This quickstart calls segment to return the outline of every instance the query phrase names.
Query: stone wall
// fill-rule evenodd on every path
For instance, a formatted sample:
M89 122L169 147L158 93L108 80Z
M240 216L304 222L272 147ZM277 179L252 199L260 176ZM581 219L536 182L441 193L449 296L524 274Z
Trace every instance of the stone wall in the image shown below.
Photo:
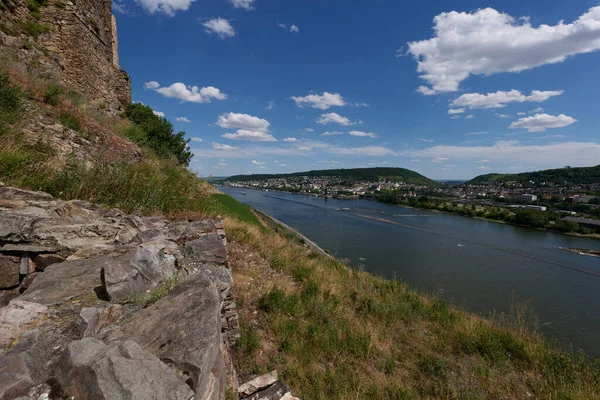
M37 42L57 57L62 71L61 78L64 84L77 90L86 96L88 102L108 110L117 110L131 102L131 94L130 79L126 72L119 68L118 45L116 20L112 14L112 0L49 0L48 5L41 8L41 22L51 27L50 32L39 37ZM10 8L9 20L20 22L26 19L33 20L26 6L26 0L11 0L14 6Z

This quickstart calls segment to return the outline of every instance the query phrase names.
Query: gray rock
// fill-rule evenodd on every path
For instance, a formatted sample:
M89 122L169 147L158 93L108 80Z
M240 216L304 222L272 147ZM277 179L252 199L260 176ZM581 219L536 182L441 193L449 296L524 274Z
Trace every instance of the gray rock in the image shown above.
M211 385L211 371L219 362L219 349L222 342L220 314L221 304L216 287L202 274L190 276L185 280L166 297L130 316L128 320L122 320L118 329L107 334L105 338L109 341L132 339L167 363L178 370L180 378L185 381L196 391L199 400Z
M6 244L2 247L1 251L6 252L14 252L37 253L55 253L58 249L54 247L46 246L42 246L34 244L25 244L21 243L19 244Z
M22 333L37 326L47 315L48 309L45 305L24 301L20 298L11 301L7 307L0 309L0 348L4 348L11 345Z
M226 265L227 261L227 252L225 247L218 234L213 233L204 235L195 240L185 243L184 253L187 257L191 257L192 261L203 263L213 263Z
M242 398L245 400L280 400L284 398L290 399L290 390L282 381L277 381L272 385L266 388L247 397ZM292 396L291 399L295 399Z
M102 270L102 282L111 301L118 301L132 297L142 293L146 290L141 274L129 263L132 256L131 252L122 256L108 260L104 264Z
M54 264L46 268L44 272L38 276L28 290L19 298L28 301L32 301L47 305L64 302L67 298L74 299L79 299L91 296L96 296L101 286L100 272L104 264L112 258L109 257L102 258L72 261L68 261L58 264Z
M76 323L76 327L83 338L88 337L93 337L105 327L115 324L121 316L122 307L119 305L111 304L109 305L105 305L94 307L86 307L81 310Z
M174 241L181 243L195 239L204 234L213 232L215 229L213 222L209 220L198 220L200 221L186 222L173 222L167 226L168 231L167 238Z
M26 241L30 241L32 232L32 227L37 218L29 215L11 214L4 213L0 215L2 223L0 223L0 241L19 242Z
M50 201L54 199L52 195L42 192L30 191L22 189L11 187L0 187L0 199L7 200L15 200L38 201L44 201L42 200Z
M272 371L272 372L259 376L241 385L237 390L242 396L247 396L252 394L262 389L275 383L278 379L278 375L277 371Z
M6 289L13 288L19 285L19 273L21 260L20 257L9 256L0 254L0 289Z
M175 272L175 264L173 259L166 257L165 248L172 246L177 247L174 243L157 241L143 244L141 248L133 256L130 261L131 265L140 273L146 283L153 284L159 283L173 276Z
M50 342L42 330L37 328L25 333L19 340L15 347L0 357L0 399L13 399L22 396L26 396L32 387L44 381L45 375L46 364L51 355L51 349Z
M105 345L102 341L94 338L86 338L79 341L71 342L68 346L60 361L56 375L57 379L67 394L77 399L138 400L152 399L163 400L189 400L195 395L186 384L179 380L175 374L155 356L144 350L134 341L128 340L120 344Z

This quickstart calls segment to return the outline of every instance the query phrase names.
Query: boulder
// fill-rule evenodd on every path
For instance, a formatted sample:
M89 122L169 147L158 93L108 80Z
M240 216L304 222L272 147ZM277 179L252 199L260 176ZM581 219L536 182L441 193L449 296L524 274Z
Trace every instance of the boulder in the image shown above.
M142 293L145 291L145 287L142 276L130 263L132 256L131 252L125 255L107 260L102 267L102 283L111 301L118 301L133 297Z
M0 309L0 349L9 346L24 332L35 327L47 316L48 308L41 304L24 301L20 298L11 301L7 307Z
M243 384L237 389L238 393L243 396L247 396L252 394L258 391L275 383L278 379L278 375L277 371L272 371L272 372L259 376Z
M197 220L199 221L187 222L173 222L167 226L168 231L167 236L168 239L179 243L184 243L187 241L193 240L207 233L212 233L215 229L213 222L209 220Z
M242 398L245 400L279 400L286 399L290 400L295 399L291 394L290 390L282 381L278 381L264 389L254 393L253 394Z
M131 340L120 343L115 343L107 346L100 340L93 338L86 338L69 344L58 365L56 377L66 394L76 399L113 400L136 400L156 399L165 400L189 400L195 395L186 384L179 380L173 371L152 354L142 349L138 344Z
M95 297L100 294L101 282L101 270L105 263L111 259L109 256L104 258L88 259L84 260L68 261L47 267L43 273L39 274L20 299L28 301L34 301L46 305L50 305L67 301L67 299L77 299L88 298L91 296Z
M48 266L59 263L64 262L65 258L57 254L39 254L33 257L33 261L36 265L36 269L40 271L44 271Z
M175 272L175 257L168 253L176 251L177 247L175 243L163 241L155 241L142 244L141 248L133 255L130 261L132 267L139 272L147 284L157 284L173 276Z
M11 256L0 254L0 289L8 289L13 288L19 285L19 273L21 261L20 257Z
M192 241L186 242L184 248L184 254L192 259L193 261L201 263L213 263L222 265L226 265L227 261L227 253L226 248L218 234L214 233L206 234Z
M105 338L109 341L132 339L170 365L178 370L180 378L197 392L196 399L201 399L211 385L211 372L218 363L220 346L222 342L220 317L221 303L216 287L204 275L198 274L188 277L166 297L120 321L119 328L106 334Z
M0 399L14 399L21 396L26 396L32 387L45 381L45 377L46 365L51 355L51 347L50 342L43 331L39 327L27 332L21 337L16 345L4 355L0 357Z
M50 201L54 199L52 195L42 192L30 191L22 189L10 187L4 187L0 186L0 199L5 200L11 200L40 201Z
M2 213L2 222L0 225L0 241L18 242L29 241L31 240L32 227L37 218L29 215L11 214Z
M112 304L108 305L104 305L95 307L86 307L81 310L76 323L76 327L83 338L88 337L93 337L104 328L114 324L117 322L121 315L122 307L119 305Z

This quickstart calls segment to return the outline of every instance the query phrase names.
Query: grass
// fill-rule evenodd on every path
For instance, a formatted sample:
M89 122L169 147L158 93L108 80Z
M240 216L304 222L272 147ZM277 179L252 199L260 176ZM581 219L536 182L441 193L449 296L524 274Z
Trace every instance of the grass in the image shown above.
M234 217L239 220L257 226L261 226L259 221L255 214L251 211L249 207L227 195L221 194L214 194L212 197L216 202L223 213Z
M44 102L52 106L56 106L60 104L62 92L62 88L59 84L49 83L44 94Z
M165 297L178 286L181 282L181 277L177 274L168 279L163 282L160 287L155 289L150 292L121 301L120 304L124 305L127 304L133 304L141 306L146 307L156 302Z
M230 253L242 329L242 333L235 360L241 373L259 373L276 369L301 399L407 399L412 398L455 399L517 398L582 399L600 398L600 360L595 363L580 356L572 356L544 343L535 330L527 326L529 320L517 308L512 318L506 316L494 322L459 311L440 300L415 293L399 280L385 280L362 271L350 269L340 262L309 251L294 239L229 218L226 222L226 230L233 247Z
M46 24L36 22L32 21L22 21L18 23L21 30L26 34L35 38L39 37L42 34L46 33L50 30L50 26Z
M68 112L65 111L60 114L59 119L60 123L66 127L73 130L80 132L82 130L80 121L79 120L76 116Z

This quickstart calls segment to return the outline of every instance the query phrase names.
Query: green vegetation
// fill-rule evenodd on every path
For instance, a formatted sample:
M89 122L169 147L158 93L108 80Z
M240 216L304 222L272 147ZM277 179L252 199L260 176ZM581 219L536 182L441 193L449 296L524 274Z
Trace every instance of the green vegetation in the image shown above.
M152 304L165 297L178 286L181 282L181 278L177 273L160 284L162 285L148 293L146 293L121 301L121 304L133 304L140 305L146 307Z
M532 181L539 185L545 182L550 182L561 185L568 183L577 185L582 184L588 184L600 182L600 165L593 167L580 167L574 168L568 167L557 169L546 170L516 174L489 174L478 176L467 183L475 185L490 183L495 183L514 182L526 184Z
M59 84L49 83L44 94L44 102L52 106L58 106L61 100L62 88Z
M516 208L512 209L497 206L479 205L470 205L458 204L452 201L443 199L431 199L427 196L423 196L419 198L404 198L402 193L395 191L382 191L377 197L378 201L390 204L403 205L422 209L446 212L464 216L480 218L497 221L501 221L520 226L546 229L566 233L593 234L593 231L576 223L563 221L564 215L551 209L544 211L521 209Z
M149 107L140 103L129 104L125 112L125 116L133 123L133 127L126 132L126 133L131 140L141 145L146 146L153 150L156 154L163 158L169 158L174 157L178 163L187 166L193 156L188 146L189 140L184 139L185 132L174 133L172 124L166 118L162 118L154 114L153 110Z
M61 124L70 129L80 132L82 128L81 129L81 124L78 118L74 115L68 112L62 112L59 117L59 120Z
M21 30L26 34L35 38L49 31L51 27L43 23L39 23L32 21L22 21L18 23Z
M441 185L440 184L416 172L407 169L399 168L361 168L357 169L346 169L316 170L289 174L267 175L243 175L233 176L226 179L228 181L237 181L241 182L258 180L279 179L302 176L317 177L337 177L345 179L349 181L378 181L385 180L395 182L403 182L411 184L432 186L436 187Z
M249 207L227 195L223 194L215 194L211 197L216 200L219 208L226 214L234 217L241 221L251 224L255 225L260 226L260 222L256 216L249 208Z
M18 87L10 85L10 80L8 75L4 73L0 73L0 136L7 132L9 127L16 119L16 114L20 107L23 95L22 90Z
M40 9L42 6L46 6L48 4L48 0L27 0L26 3L29 10L33 17L39 20L41 18Z
M526 308L516 307L511 315L504 315L491 322L460 311L439 300L416 293L398 280L387 280L347 267L339 261L310 252L294 240L283 237L270 230L260 229L229 218L226 222L228 238L246 250L231 255L242 330L234 359L241 373L264 373L275 368L301 399L472 399L518 398L587 399L600 397L600 361L595 363L579 356L573 357L544 343L531 325ZM262 265L271 265L273 269L266 273ZM249 267L250 260L256 260L255 270Z

